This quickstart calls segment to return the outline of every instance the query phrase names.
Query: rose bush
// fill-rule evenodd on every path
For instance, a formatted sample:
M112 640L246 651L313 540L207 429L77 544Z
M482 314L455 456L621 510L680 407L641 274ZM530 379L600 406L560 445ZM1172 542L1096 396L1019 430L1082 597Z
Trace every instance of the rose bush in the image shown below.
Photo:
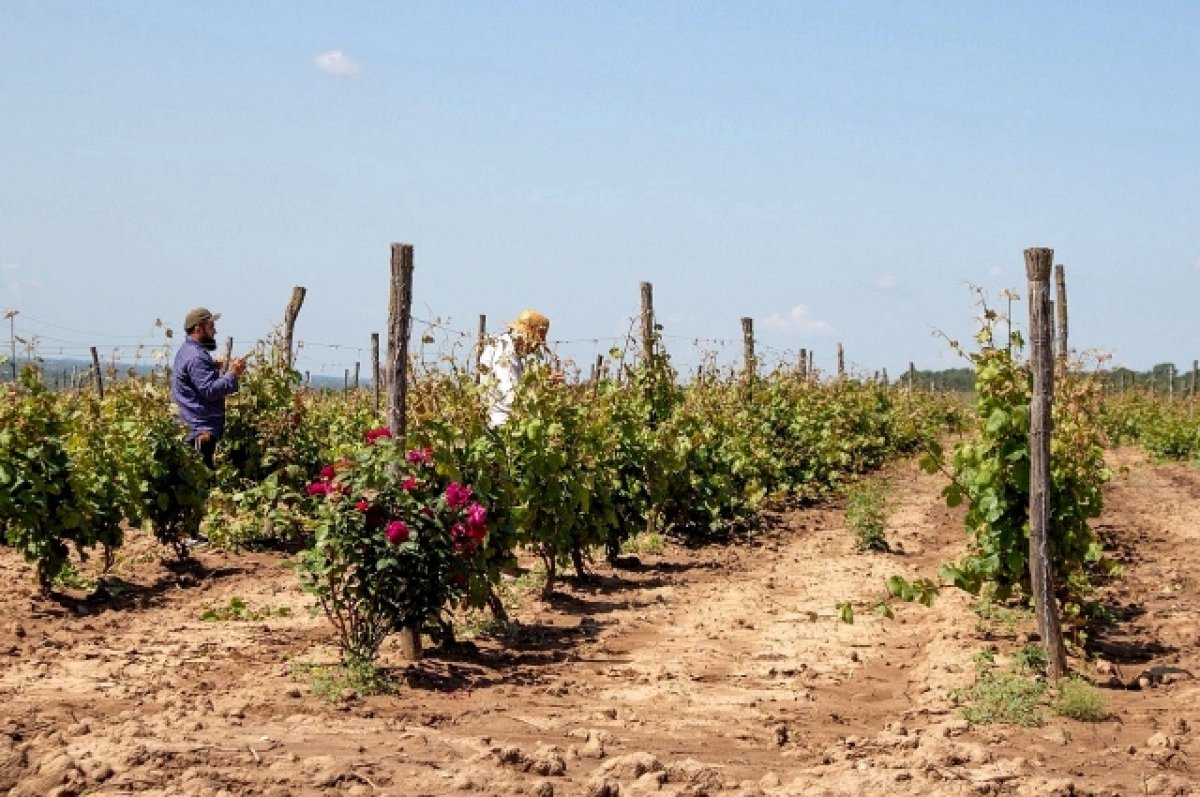
M387 636L404 627L419 628L439 615L449 602L464 597L469 576L487 537L487 509L475 499L471 486L439 477L430 448L404 451L385 430L368 431L366 442L356 454L325 467L307 490L311 502L308 519L313 531L313 544L301 555L299 571L304 589L316 595L325 614L335 626L345 662L373 662Z

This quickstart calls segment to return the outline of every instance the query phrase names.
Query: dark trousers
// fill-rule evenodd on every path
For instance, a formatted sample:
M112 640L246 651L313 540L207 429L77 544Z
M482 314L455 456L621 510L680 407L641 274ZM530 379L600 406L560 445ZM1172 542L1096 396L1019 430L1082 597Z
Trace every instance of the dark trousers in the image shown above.
M217 440L214 435L207 433L203 433L194 438L193 443L197 451L200 453L205 464L210 470L215 470L215 452Z

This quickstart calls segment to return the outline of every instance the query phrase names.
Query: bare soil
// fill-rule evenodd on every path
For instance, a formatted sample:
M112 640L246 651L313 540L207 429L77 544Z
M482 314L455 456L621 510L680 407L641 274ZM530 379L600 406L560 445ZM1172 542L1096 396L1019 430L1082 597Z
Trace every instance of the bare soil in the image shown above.
M171 566L153 541L132 533L114 571L118 595L102 600L36 598L31 568L5 548L0 555L0 792L19 797L54 795L592 795L1124 795L1196 793L1200 691L1193 676L1200 664L1195 608L1200 591L1200 471L1187 465L1154 465L1132 450L1111 453L1115 474L1098 527L1126 569L1106 593L1119 618L1071 668L1103 686L1108 718L1087 724L1046 711L1042 726L974 725L964 719L951 691L974 683L978 653L992 650L1001 665L1034 634L1031 615L981 616L969 595L945 588L931 608L900 603L890 620L871 611L889 575L936 577L937 566L963 551L962 517L939 499L942 482L903 462L886 474L894 486L888 554L858 554L839 508L793 511L737 544L691 549L675 546L619 571L597 563L590 583L566 582L550 602L519 592L511 627L406 664L390 646L382 661L402 685L396 693L365 697L347 689L330 698L314 691L314 667L338 660L331 626L311 610L282 554L201 552L193 569ZM204 620L205 611L228 609L236 596L255 619ZM852 603L856 622L840 623L835 606Z

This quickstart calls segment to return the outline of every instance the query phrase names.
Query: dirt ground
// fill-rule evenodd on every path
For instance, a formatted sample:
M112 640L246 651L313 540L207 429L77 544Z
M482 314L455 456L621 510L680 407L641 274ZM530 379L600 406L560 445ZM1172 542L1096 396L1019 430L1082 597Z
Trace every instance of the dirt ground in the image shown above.
M548 603L514 589L516 628L406 665L389 646L383 662L407 684L392 695L319 695L313 689L314 665L337 661L331 626L310 608L282 554L203 552L190 572L168 568L154 543L132 534L115 572L124 591L105 603L37 599L30 567L5 548L0 555L0 791L18 797L54 795L588 795L1120 795L1200 793L1190 756L1199 752L1200 693L1193 675L1200 666L1195 604L1200 593L1200 469L1152 464L1131 450L1111 454L1115 474L1099 526L1126 571L1111 596L1120 622L1095 643L1093 660L1071 659L1072 669L1101 684L1110 717L1091 724L1046 713L1041 727L974 725L964 719L950 692L974 682L978 653L991 649L1001 664L1030 637L1032 618L982 618L967 595L945 588L932 607L899 603L891 620L870 611L889 575L929 576L964 549L961 514L945 508L938 495L942 482L903 462L888 473L894 487L888 554L857 554L840 510L822 507L789 513L741 544L692 550L673 546L622 571L598 564L592 584L565 584ZM204 619L205 612L232 608L237 597L249 619ZM849 601L856 607L854 624L838 622L836 604Z

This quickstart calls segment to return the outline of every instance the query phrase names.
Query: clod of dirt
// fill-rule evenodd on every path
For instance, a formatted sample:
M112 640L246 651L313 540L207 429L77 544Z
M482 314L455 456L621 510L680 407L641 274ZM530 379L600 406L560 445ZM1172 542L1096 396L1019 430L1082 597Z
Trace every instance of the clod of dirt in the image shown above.
M593 779L606 780L610 779L623 780L634 780L649 772L663 770L664 766L658 759L648 752L634 752L611 759L600 766L594 774Z

